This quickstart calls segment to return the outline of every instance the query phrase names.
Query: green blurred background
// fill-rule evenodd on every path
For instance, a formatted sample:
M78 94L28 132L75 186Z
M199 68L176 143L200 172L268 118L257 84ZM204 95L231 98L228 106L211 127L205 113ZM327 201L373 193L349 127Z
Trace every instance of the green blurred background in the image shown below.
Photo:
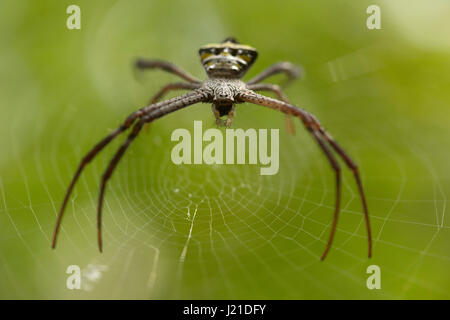
M76 299L80 298L195 299L233 298L238 299L415 299L450 298L450 224L446 205L450 182L449 158L450 110L450 40L450 4L447 0L425 1L239 1L189 1L2 1L0 5L0 298ZM200 45L220 41L230 35L259 49L259 57L247 79L277 61L290 61L304 67L305 77L285 89L292 102L315 114L360 166L368 200L374 239L374 257L368 260L365 228L359 199L351 174L345 169L341 220L332 250L324 263L319 260L327 239L333 211L334 191L333 174L322 154L297 120L295 137L286 133L283 114L248 104L238 105L233 128L280 128L280 172L274 176L260 176L258 166L174 166L170 159L172 129L193 127L193 120L203 120L205 127L216 127L209 105L197 105L163 118L144 131L125 155L109 183L104 210L104 253L99 254L96 243L96 205L100 175L124 137L111 144L85 171L70 200L56 251L49 246L58 208L82 154L133 111L142 106L164 84L176 78L158 71L135 74L131 65L137 56L170 60L197 76L205 78L196 52ZM83 290L66 289L67 266L78 265L83 271ZM72 3L81 7L81 30L66 29L66 7ZM367 7L371 4L380 5L382 30L366 29ZM381 267L381 290L368 290L366 268L373 263ZM270 80L281 84L282 75Z

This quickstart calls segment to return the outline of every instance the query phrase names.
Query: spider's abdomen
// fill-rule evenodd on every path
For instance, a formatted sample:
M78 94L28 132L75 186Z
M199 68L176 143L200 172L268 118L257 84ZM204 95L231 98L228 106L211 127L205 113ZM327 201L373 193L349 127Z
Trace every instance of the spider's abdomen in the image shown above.
M225 42L218 44L212 44L201 47L199 51L201 61L208 75L212 78L216 77L233 78L241 78L250 67L256 59L257 55L257 50L249 46L240 44L226 40Z

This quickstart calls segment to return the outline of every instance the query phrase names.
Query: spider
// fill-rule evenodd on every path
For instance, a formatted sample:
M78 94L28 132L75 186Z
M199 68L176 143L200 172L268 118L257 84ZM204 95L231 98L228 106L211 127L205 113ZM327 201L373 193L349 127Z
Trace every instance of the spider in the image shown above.
M230 37L217 44L210 44L200 47L199 52L201 62L208 76L207 80L201 81L169 62L158 60L137 59L136 64L137 69L160 69L173 74L185 80L185 82L170 83L165 86L154 96L149 105L142 108L130 114L122 124L94 146L82 159L73 177L66 193L58 215L52 241L52 248L55 248L57 237L65 209L72 190L85 166L106 146L120 134L131 128L130 133L113 157L103 175L101 181L97 213L97 236L99 251L102 252L102 206L106 185L119 161L131 143L137 136L144 125L171 113L197 103L211 103L217 124L229 126L235 113L235 104L251 103L283 112L288 116L298 117L320 147L334 171L335 177L335 200L334 213L331 230L321 260L325 259L332 245L337 225L340 209L341 187L341 169L334 152L344 161L346 165L353 173L361 200L366 224L368 243L368 257L372 255L372 242L368 211L363 188L357 165L344 150L323 127L313 115L289 103L279 86L260 82L275 74L284 73L290 80L299 76L299 70L292 64L288 62L281 62L274 64L247 82L241 80L245 74L255 61L258 54L256 49L250 46L241 44L235 39ZM191 90L189 93L160 102L156 102L169 90ZM259 91L272 91L278 99L271 98L257 93ZM226 115L225 124L221 118Z

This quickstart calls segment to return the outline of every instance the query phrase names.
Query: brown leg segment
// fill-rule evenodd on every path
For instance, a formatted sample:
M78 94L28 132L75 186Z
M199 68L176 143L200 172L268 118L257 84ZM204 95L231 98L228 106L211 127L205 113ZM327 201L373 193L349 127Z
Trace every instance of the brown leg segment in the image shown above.
M369 248L368 255L369 259L372 255L372 240L370 222L367 205L365 197L364 191L360 177L359 171L357 166L354 162L341 146L327 133L323 132L324 136L333 148L341 157L345 162L348 168L350 168L352 171L357 184L358 190L361 196L362 203L364 215L365 216L366 228L368 236Z
M230 111L229 112L227 116L227 121L226 119L225 125L226 127L230 127L232 122L232 120L235 114L235 104L233 104Z
M223 121L220 116L220 112L217 109L215 105L216 104L212 104L212 111L214 115L216 120L216 124L217 126L221 126L223 125Z
M200 83L201 81L180 68L173 64L172 63L160 60L150 60L139 58L135 64L136 68L141 69L160 69L167 72L174 74L187 81L193 83Z
M168 92L172 90L191 90L198 89L200 85L199 84L189 83L179 82L181 83L170 83L166 85L151 98L150 103L150 104L154 104L155 103L159 100Z
M289 62L278 62L271 66L266 69L247 82L248 85L258 83L273 75L280 73L285 73L288 78L287 82L291 82L290 81L300 77L301 73L301 69L293 64Z
M116 129L94 146L88 154L84 156L76 172L72 179L65 196L59 212L53 236L52 243L52 248L55 248L56 244L56 241L59 230L67 203L74 186L75 185L85 166L107 145L115 138L121 133L128 129L141 114L143 112L140 110L129 116L125 122L120 127Z
M53 235L52 244L52 248L55 248L58 235L62 220L68 200L75 185L85 166L108 144L121 133L130 128L137 118L140 118L147 115L154 115L154 118L158 118L166 114L182 108L184 107L207 99L204 94L197 92L193 92L188 94L142 108L129 116L120 127L115 130L98 143L82 160L69 186L60 209ZM98 224L99 228L99 244L101 250L101 209L100 207L98 216L100 217ZM139 121L137 125L134 128L130 136L139 132L142 121ZM113 166L114 168L120 158L120 156L115 160L116 162Z
M264 83L262 84L258 83L256 84L248 85L248 89L255 91L270 91L274 93L277 97L280 100L284 102L289 103L288 99L285 95L280 87L280 86L273 84L268 84ZM286 122L286 128L288 133L292 135L296 134L295 133L295 127L292 121L291 115L287 114L286 114L285 118Z
M348 167L353 171L362 203L366 223L368 242L368 256L371 257L372 253L372 244L371 231L367 206L364 192L359 174L356 165L346 153L331 137L323 128L315 117L307 112L292 105L281 101L258 94L252 91L241 94L239 98L243 102L248 102L267 107L289 114L293 114L301 119L305 126L312 134L327 157L336 175L336 197L335 212L332 227L327 245L321 259L325 259L331 246L337 226L341 192L341 182L340 169L335 158L326 145L325 141L329 143L331 146L345 162Z
M149 104L154 104L158 102L166 93L172 90L192 90L200 88L200 84L188 82L188 83L184 82L180 82L178 83L170 83L166 85L162 88L150 99ZM148 133L148 130L150 125L151 124L148 123L144 124L144 132Z
M131 132L120 148L118 150L110 162L102 177L102 178L98 202L97 219L98 241L99 250L102 252L102 211L104 195L107 182L110 178L119 161L131 143L137 136L145 123L151 122L165 115L183 108L205 100L205 95L198 92L193 92L174 99L172 103L166 104L158 108L149 109L149 111L136 123Z

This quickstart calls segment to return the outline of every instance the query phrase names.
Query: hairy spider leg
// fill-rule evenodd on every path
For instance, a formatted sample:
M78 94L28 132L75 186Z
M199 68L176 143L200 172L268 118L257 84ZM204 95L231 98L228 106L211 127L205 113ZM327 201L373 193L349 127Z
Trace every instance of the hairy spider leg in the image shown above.
M249 85L249 89L256 91L272 91L277 95L278 99L287 103L290 103L286 97L281 90L280 86L269 84L262 84L258 88L257 84L271 76L281 73L286 74L287 78L283 84L283 86L287 86L290 82L296 79L301 77L302 73L302 69L289 62L279 62L272 65L267 68L246 83ZM295 135L295 127L289 114L287 114L285 118L287 131L290 134Z
M232 120L235 114L235 104L232 104L231 109L228 113L226 123L225 121L225 126L228 127L230 127L232 122Z
M329 143L333 148L341 157L345 162L348 168L352 171L357 184L358 190L361 196L362 203L365 220L368 239L369 244L368 245L369 250L368 255L370 258L372 255L372 240L370 222L366 200L364 195L364 191L361 180L358 168L356 164L346 152L331 136L331 135L326 132L321 128L320 130L323 134Z
M249 90L249 91L240 95L239 98L242 102L247 102L268 107L286 113L291 113L300 118L305 126L312 134L326 156L336 174L336 199L334 215L332 227L325 250L322 255L321 260L325 259L331 247L337 226L339 211L341 191L341 177L340 168L336 160L324 141L327 141L332 147L344 160L347 166L353 171L362 203L366 223L368 242L368 256L371 257L372 251L372 243L368 211L361 180L355 164L339 145L327 134L316 118L307 112L293 105L271 98L261 95Z
M183 82L170 83L161 88L154 96L150 99L149 104L154 104L159 100L168 92L172 90L193 90L199 88L202 82L196 78L172 63L160 60L151 60L139 58L135 63L135 67L142 70L145 69L159 69L166 72L174 74L187 81L187 83ZM148 123L144 128L148 129Z
M215 104L212 104L211 108L216 120L216 125L219 126L223 126L224 124L219 111L216 107Z
M184 82L180 82L178 83L170 83L161 88L154 96L150 99L149 104L154 104L158 102L166 93L172 90L193 90L197 89L202 85L198 83L188 82L189 83ZM148 132L149 126L150 128L150 123L145 123L144 126L144 132Z
M287 80L285 83L285 85L291 81L300 77L302 73L302 69L289 62L279 62L270 66L254 77L247 82L247 84L255 84L260 82L273 75L280 73L285 73L287 76Z

